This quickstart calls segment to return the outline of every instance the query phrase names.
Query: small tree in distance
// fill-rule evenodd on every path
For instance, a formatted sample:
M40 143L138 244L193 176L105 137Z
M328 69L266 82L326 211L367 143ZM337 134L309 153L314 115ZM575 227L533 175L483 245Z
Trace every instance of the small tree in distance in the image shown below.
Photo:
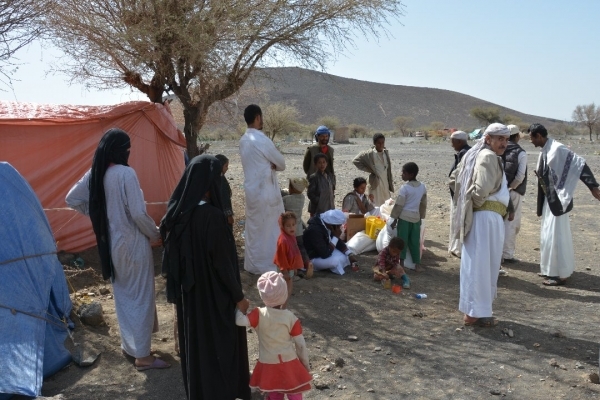
M503 122L500 114L500 110L495 107L475 107L470 111L471 116L475 118L482 124L487 125L498 122Z
M586 105L577 105L575 109L572 114L572 120L582 126L586 127L589 131L589 138L592 142L592 134L595 129L597 141L599 135L598 130L600 127L600 107L596 107L594 103Z
M334 116L323 116L317 120L317 124L326 126L329 130L334 131L339 127L341 126L341 123L338 117Z
M409 135L413 125L414 121L413 117L397 116L393 121L394 126L396 130L400 132L403 136L407 136Z
M277 135L282 136L288 135L297 130L299 125L298 120L300 114L296 107L282 103L276 103L265 106L263 110L264 122L264 131L272 141Z
M360 125L354 124L350 124L348 127L350 137L355 138L364 138L369 136L369 130L367 127Z

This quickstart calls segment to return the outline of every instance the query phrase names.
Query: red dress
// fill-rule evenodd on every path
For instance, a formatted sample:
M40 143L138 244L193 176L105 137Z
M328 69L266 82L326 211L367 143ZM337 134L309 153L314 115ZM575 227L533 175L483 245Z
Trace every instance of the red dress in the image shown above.
M278 239L276 252L274 258L273 263L278 266L281 271L286 271L302 269L304 266L301 253L297 244L297 241L295 236L288 235L282 231Z
M252 373L249 386L267 392L299 393L310 390L312 377L297 356L294 343L292 338L302 334L301 322L288 310L283 310L267 307L263 307L255 309L247 315L251 326L256 330L259 341L259 359Z

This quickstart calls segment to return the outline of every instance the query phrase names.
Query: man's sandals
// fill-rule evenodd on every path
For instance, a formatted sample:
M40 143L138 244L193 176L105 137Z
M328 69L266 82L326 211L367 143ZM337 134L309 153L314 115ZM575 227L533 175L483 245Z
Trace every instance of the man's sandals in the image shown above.
M497 319L493 317L485 317L483 318L479 318L472 321L464 321L464 325L466 326L485 327L492 327L497 325L498 323Z
M542 282L543 285L548 286L559 286L566 285L567 280L566 279L562 279L559 277L548 277L548 279Z

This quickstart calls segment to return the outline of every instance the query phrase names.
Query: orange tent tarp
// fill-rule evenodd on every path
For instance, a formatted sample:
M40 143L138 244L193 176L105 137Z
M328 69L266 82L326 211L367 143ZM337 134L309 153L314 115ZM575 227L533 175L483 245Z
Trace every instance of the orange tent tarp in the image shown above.
M183 152L186 140L178 129L168 108L163 105L145 102L130 102L113 106L42 105L10 102L0 102L0 161L6 161L13 165L30 184L40 200L51 225L59 250L77 252L96 245L89 218L67 208L65 198L69 190L91 166L93 156L102 135L110 128L117 127L127 132L131 138L131 152L129 164L136 172L143 191L149 215L158 223L164 214L168 200L184 169Z

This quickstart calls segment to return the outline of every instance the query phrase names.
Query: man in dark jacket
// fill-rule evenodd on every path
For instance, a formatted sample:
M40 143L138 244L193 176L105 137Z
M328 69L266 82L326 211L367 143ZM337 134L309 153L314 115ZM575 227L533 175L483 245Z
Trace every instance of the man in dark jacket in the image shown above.
M467 142L468 136L464 131L455 131L450 135L451 146L456 152L454 156L455 160L450 171L449 177L461 161L463 157L470 148ZM450 235L448 250L451 255L460 258L461 248L460 240L452 238L452 226ZM450 188L451 202L450 209L451 207L450 216L451 220L454 213L454 204L452 200L454 193Z
M306 251L314 266L314 270L324 270L328 269L337 274L344 275L344 268L357 260L347 247L345 242L340 239L341 232L341 225L346 222L346 216L341 210L330 210L309 219L307 228L303 234L303 240Z
M511 221L505 220L505 237L503 251L503 263L515 263L514 255L516 244L516 237L520 230L521 220L522 198L525 194L527 182L527 155L524 149L518 143L520 139L520 133L519 128L515 125L508 125L510 132L509 142L505 151L502 157L505 165L505 172L511 199L514 209L514 219Z
M336 181L333 163L334 163L334 149L328 144L329 142L331 131L325 126L319 126L314 135L316 143L308 147L305 153L303 164L303 169L306 174L306 178L309 179L310 175L314 174L317 170L316 166L314 163L314 157L320 153L325 154L327 161L327 167L326 172L332 177L333 189L335 192Z

